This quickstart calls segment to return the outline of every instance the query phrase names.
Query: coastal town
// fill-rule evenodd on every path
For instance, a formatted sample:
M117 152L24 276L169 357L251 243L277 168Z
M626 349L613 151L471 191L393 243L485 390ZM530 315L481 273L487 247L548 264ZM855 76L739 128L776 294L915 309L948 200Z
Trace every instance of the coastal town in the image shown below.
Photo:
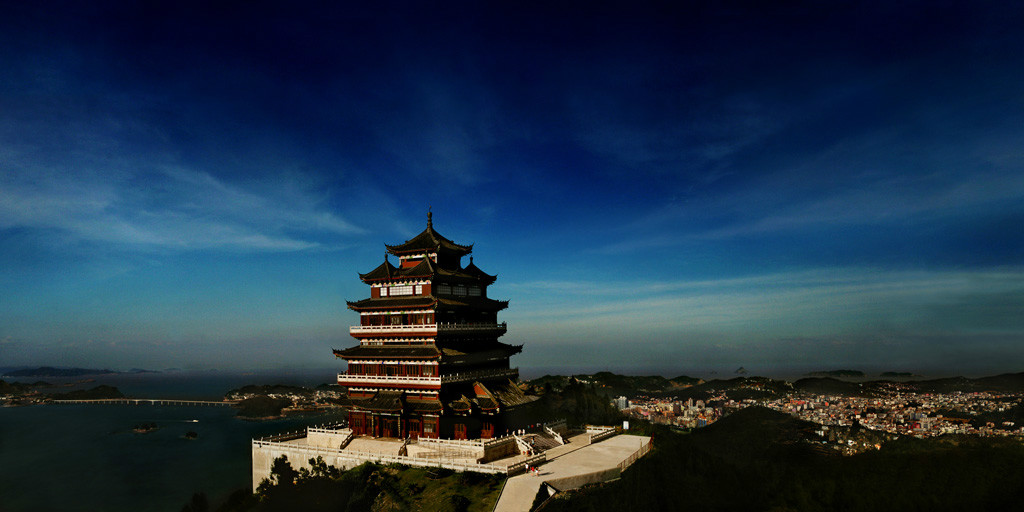
M639 396L631 400L622 395L611 402L629 417L686 429L704 427L737 410L753 406L760 406L787 413L820 426L815 432L825 444L831 443L843 453L855 453L864 449L878 447L842 434L856 428L889 435L888 440L896 436L933 437L948 434L984 436L1024 436L1024 422L1008 420L1021 410L1024 393L980 391L974 392L955 391L946 393L916 391L912 386L895 382L877 385L872 396L854 396L794 390L758 398L730 399L728 390L724 389L703 400L688 398Z

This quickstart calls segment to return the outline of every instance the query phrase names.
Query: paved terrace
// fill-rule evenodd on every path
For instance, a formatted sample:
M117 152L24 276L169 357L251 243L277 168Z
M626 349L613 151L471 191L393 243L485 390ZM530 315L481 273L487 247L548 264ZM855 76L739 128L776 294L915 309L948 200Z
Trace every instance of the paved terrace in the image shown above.
M496 505L495 512L528 512L542 484L550 481L552 486L564 490L607 479L608 474L598 476L601 472L615 473L614 469L623 469L648 451L650 446L650 437L644 436L618 435L597 443L585 445L572 449L573 442L547 452L548 462L539 467L539 475L524 474L509 478ZM596 479L589 479L588 475L593 475Z

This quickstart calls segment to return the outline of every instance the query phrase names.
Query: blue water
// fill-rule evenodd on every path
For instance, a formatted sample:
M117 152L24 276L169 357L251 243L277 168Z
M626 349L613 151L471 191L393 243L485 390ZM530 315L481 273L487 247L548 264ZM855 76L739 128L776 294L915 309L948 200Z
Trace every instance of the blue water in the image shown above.
M262 423L236 419L234 408L215 406L43 405L0 409L0 511L178 511L197 492L203 492L216 505L235 489L251 487L250 439L272 433L293 430L339 418L337 414L287 418ZM207 380L157 374L101 379L116 386L128 395L140 397L220 398L228 389L248 383L315 383L302 376L230 375L206 376ZM131 427L142 422L155 422L160 429L146 434L135 433ZM199 434L196 440L184 439L184 434L191 430ZM318 378L319 382L330 380L330 375Z

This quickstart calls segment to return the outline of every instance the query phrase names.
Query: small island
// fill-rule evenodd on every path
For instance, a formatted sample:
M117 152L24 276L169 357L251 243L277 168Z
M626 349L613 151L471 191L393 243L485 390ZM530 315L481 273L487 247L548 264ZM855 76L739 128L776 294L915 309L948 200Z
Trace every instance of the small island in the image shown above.
M132 430L136 433L144 434L153 432L159 429L158 425L154 422L146 422L135 425Z
M922 376L909 372L900 372L888 371L880 374L880 377L885 378L919 378Z
M237 416L242 419L253 420L257 420L274 419L282 417L284 413L284 409L292 406L293 402L290 398L277 398L266 396L255 396L253 397L244 399L237 404L239 410Z

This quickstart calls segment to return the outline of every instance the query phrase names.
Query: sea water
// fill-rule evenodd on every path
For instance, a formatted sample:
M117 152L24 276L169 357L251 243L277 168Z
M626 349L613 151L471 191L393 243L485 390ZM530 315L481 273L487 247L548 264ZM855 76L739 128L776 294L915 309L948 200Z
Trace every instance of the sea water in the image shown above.
M251 489L251 439L339 419L339 414L295 417L262 422L239 420L234 408L222 406L179 406L74 404L0 408L0 512L52 510L59 511L177 511L190 500L193 493L203 491L214 505L237 489ZM154 374L123 379L105 378L106 383L117 385L125 394L142 398L220 398L229 388L226 381L245 383L299 383L303 380L253 375L208 377L205 390L195 384L195 379L176 379ZM149 433L136 433L132 427L151 421L159 428ZM186 432L198 433L196 439L185 439ZM175 380L184 390L175 394Z

